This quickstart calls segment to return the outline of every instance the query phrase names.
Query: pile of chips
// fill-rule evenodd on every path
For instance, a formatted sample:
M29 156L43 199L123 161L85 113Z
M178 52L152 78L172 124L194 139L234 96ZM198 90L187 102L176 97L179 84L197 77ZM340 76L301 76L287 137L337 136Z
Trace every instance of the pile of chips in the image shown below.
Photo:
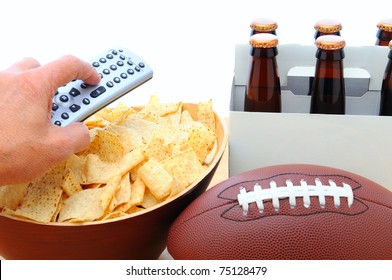
M70 222L77 223L97 221L131 214L154 206L178 194L202 176L213 156L213 151L216 147L215 119L211 102L202 102L197 105L197 113L194 119L188 110L184 110L182 102L161 103L157 96L152 96L146 106L139 109L120 104L116 107L103 109L85 121L90 130L91 143L84 151L73 155L66 161L56 166L41 177L27 184L0 187L0 207L3 215L11 215L42 223L57 222Z

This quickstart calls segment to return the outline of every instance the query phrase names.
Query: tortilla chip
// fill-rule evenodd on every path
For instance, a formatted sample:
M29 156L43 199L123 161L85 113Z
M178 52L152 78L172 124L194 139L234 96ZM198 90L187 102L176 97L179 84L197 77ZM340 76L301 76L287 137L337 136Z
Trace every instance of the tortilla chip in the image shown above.
M133 138L132 142L139 146L144 144L150 142L153 137L158 129L160 129L160 125L154 122L138 118L137 116L133 115L130 116L123 121L122 126L128 129L129 129L129 133L131 133Z
M62 182L65 165L63 164L57 166L33 183L28 186L26 195L19 208L15 211L15 215L27 218L38 222L47 223L51 221L54 214L55 214L63 192L62 187Z
M189 123L195 122L194 121L190 113L186 110L187 111L182 111L181 116L180 124L184 124Z
M153 159L159 162L169 157L173 154L173 150L174 150L173 144L165 144L165 140L159 136L156 136L145 147L143 150L145 157L149 159Z
M102 161L111 162L115 162L119 160L125 153L124 148L119 138L113 133L107 130L101 129L97 129L95 137L91 141L89 147L79 154L80 155L85 156L89 154L97 154Z
M62 184L62 188L67 195L70 196L73 194L82 190L82 188L81 186L75 177L71 169L66 169L65 173L65 177L63 182Z
M84 123L89 129L98 128L102 128L110 124L110 122L105 119L101 117L96 115L92 115L84 121Z
M141 149L136 149L131 152L125 154L119 161L115 162L108 162L102 161L98 155L94 154L90 154L85 157L81 157L77 158L73 157L67 161L67 167L71 169L80 184L107 183L112 177L117 176L121 176L128 172L135 166L139 163L143 161L145 157Z
M131 192L132 194L130 199L127 203L120 205L116 208L116 211L129 212L129 211L132 207L141 205L143 201L145 192L146 191L146 187L144 183L140 177L138 177L131 185Z
M0 186L0 209L7 208L13 210L14 210L19 206L23 199L25 195L27 188L29 184L21 184L17 185L12 185Z
M203 163L208 155L211 151L218 136L210 129L206 126L199 122L195 122L191 124L185 124L182 128L183 130L189 132L189 138L181 143L181 149L184 150L191 148L195 151L198 156L200 162Z
M170 195L172 187L174 183L173 177L168 173L160 163L152 159L147 162L138 170L138 174L151 192L155 197L156 199L161 200Z
M124 149L124 152L127 153L139 147L143 144L143 140L142 137L136 137L132 131L132 130L120 125L110 125L105 128L108 132L115 134L118 138Z
M119 184L119 188L115 195L115 207L124 203L127 203L131 198L131 193L132 195L131 189L130 174L128 173L126 173L122 178Z
M175 177L178 188L177 192L181 191L190 185L197 180L206 169L200 162L197 155L193 149L189 149L179 153L174 156L163 161L162 165L167 172L174 178Z
M59 214L58 221L61 222L69 221L76 222L87 222L96 220L104 216L106 210L109 206L117 190L121 178L122 177L118 176L113 178L107 185L101 188L91 189L86 189L79 192L75 193L71 196L63 201L62 208Z
M144 196L143 202L142 202L141 206L146 209L150 208L157 205L163 201L158 200L151 192L149 189L146 189Z
M212 107L212 100L207 101L209 102L200 102L198 105L198 111L197 116L198 120L204 124L208 127L213 131L215 132L215 118L214 113Z

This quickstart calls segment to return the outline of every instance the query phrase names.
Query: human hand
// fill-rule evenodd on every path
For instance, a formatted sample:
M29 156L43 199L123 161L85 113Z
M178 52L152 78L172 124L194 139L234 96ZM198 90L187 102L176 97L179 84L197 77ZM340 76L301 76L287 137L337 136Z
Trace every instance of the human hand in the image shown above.
M87 84L95 85L99 83L101 77L90 64L72 56L66 56L42 66L35 59L26 58L13 65L8 69L0 72L0 185L28 182L42 174L56 164L66 159L73 153L83 150L90 143L88 128L82 123L73 123L65 127L60 127L51 123L51 113L52 101L54 94L59 87L75 79L83 80Z

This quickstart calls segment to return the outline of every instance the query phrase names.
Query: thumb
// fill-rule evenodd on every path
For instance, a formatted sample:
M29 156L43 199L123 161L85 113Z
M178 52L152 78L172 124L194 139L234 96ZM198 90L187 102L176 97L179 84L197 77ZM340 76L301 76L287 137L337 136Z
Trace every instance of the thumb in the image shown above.
M81 122L75 122L63 127L59 127L54 124L54 131L57 135L56 140L57 138L56 145L58 148L59 152L62 156L63 160L64 159L68 158L71 154L79 152L85 149L89 145L90 141L90 136L89 131L85 124Z

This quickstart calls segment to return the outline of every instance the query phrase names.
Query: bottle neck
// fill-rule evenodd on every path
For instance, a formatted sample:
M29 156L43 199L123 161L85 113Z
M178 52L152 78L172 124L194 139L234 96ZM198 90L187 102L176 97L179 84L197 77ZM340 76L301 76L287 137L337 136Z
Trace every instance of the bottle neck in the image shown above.
M343 62L344 54L343 49L330 51L322 50L318 49L316 56L317 57L316 68L315 79L324 78L343 79Z
M316 58L320 60L334 61L338 61L342 60L345 56L344 50L343 49L337 50L326 50L318 49L316 53Z
M377 31L376 38L377 36L378 40L390 42L388 41L392 40L392 32L387 32L380 29Z
M278 51L276 47L273 48L251 48L251 56L255 57L264 58L272 58L278 55Z

